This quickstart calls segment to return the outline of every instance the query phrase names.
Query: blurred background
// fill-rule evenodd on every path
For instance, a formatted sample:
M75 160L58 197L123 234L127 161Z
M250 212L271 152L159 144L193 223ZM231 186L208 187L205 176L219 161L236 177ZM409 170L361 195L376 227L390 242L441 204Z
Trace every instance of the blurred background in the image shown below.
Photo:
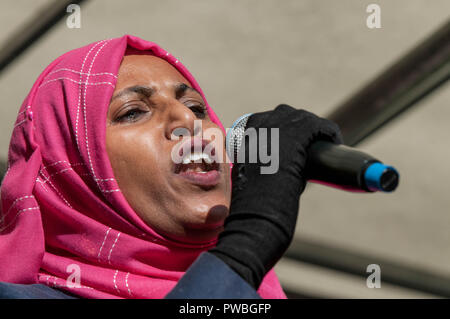
M356 147L397 168L401 173L400 185L394 193L355 194L310 183L300 200L300 211L295 240L286 255L276 266L276 271L289 298L407 298L450 297L450 168L449 126L450 114L449 64L450 4L449 0L371 0L283 0L239 0L144 1L94 0L77 1L51 0L1 0L0 8L0 170L4 173L10 136L19 107L40 72L59 55L98 40L132 34L157 43L175 56L193 73L225 127L229 127L237 117L245 113L272 109L282 102L335 120L342 128L346 144ZM71 13L65 12L69 3L79 3L81 10L81 28L69 28L66 22ZM382 288L367 288L367 267L371 264L380 265ZM371 2L380 5L381 28L369 28L365 22L371 14L365 10Z

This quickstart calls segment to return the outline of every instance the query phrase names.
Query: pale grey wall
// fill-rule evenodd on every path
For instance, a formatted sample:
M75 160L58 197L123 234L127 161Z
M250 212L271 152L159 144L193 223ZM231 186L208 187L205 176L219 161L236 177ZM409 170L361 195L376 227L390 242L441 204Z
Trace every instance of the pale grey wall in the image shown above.
M235 0L143 1L91 0L82 6L82 28L78 30L67 29L64 20L0 76L0 157L5 158L11 130L17 110L40 71L57 56L69 50L97 40L130 33L158 43L179 58L195 75L207 97L227 128L239 114L271 108L282 102L308 109L323 116L449 18L450 4L449 0L397 0L367 1L353 0L239 1ZM315 185L309 187L302 199L297 235L402 261L450 275L450 200L448 182L450 174L447 164L450 159L449 143L450 91L448 85L362 144L360 148L397 167L401 173L401 185L394 194L375 194L355 195ZM0 26L2 40L46 1L2 0ZM365 26L366 6L373 2L381 5L382 29L370 30Z

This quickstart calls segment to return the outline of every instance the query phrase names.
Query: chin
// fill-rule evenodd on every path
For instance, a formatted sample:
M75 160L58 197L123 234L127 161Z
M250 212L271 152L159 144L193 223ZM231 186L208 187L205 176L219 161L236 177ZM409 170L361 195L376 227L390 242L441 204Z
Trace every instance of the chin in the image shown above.
M223 224L225 220L229 213L229 207L230 201L223 196L223 192L218 193L220 194L216 194L212 193L196 196L189 198L189 203L186 203L189 208L185 211L190 212L190 216L186 216L187 222L186 224L198 225L200 227L204 227L208 228L212 225Z
M189 216L185 216L185 219L183 223L183 241L188 242L207 242L215 240L222 231L225 220L229 213L229 204L225 200L219 201L215 200L213 204L200 204L196 203L189 207L195 206L195 210L190 209Z

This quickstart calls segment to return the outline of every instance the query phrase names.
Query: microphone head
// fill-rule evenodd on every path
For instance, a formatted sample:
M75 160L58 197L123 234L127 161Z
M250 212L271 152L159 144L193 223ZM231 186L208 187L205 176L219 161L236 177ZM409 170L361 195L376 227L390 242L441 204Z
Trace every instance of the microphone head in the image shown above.
M242 143L242 139L244 135L248 119L253 113L249 113L244 115L243 115L236 120L233 124L231 128L227 131L226 138L226 150L228 155L230 159L234 162Z

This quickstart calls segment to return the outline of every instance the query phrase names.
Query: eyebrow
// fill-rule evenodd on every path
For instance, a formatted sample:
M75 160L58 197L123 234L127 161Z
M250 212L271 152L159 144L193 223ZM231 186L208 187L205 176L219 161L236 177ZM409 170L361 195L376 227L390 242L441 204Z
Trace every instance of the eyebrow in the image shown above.
M111 98L111 102L116 99L128 94L133 93L141 94L147 98L151 97L154 92L155 92L155 89L147 86L141 85L137 85L129 87L128 87L122 90ZM193 88L189 86L184 83L179 83L174 86L175 94L176 98L178 99L184 94L188 91L192 91L195 92L201 96L200 92L194 88Z
M195 92L201 96L200 92L194 88L193 88L189 86L184 83L180 83L176 85L175 86L175 95L178 100L182 95L186 93L186 91L191 91Z
M128 87L122 90L111 98L111 102L116 99L128 94L133 93L135 93L143 95L148 98L153 94L155 90L153 88L146 86L140 85L136 85L134 86Z

